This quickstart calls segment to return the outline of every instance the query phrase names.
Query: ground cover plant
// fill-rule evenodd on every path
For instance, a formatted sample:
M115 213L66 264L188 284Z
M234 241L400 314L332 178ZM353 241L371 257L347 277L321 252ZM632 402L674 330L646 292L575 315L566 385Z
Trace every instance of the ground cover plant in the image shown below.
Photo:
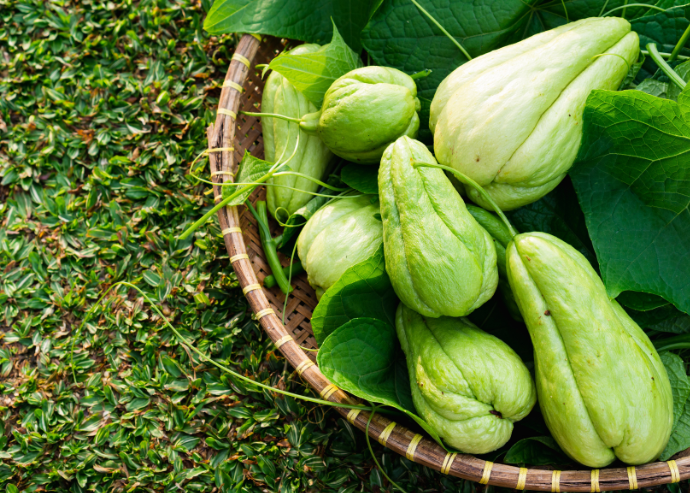
M243 491L388 491L387 482L374 467L362 436L333 411L244 386L193 358L134 290L121 288L93 315L77 338L76 329L107 286L124 279L136 284L161 307L163 312L197 347L240 372L269 385L311 395L252 318L228 261L216 222L208 222L193 240L175 241L184 227L200 217L213 204L206 187L187 177L192 159L206 148L205 129L214 119L220 87L237 39L207 35L201 27L210 3L147 1L137 2L3 2L0 6L0 272L0 491ZM403 485L431 491L459 490L463 483L416 465L373 442L374 451L388 474ZM69 351L75 346L76 383L70 370Z

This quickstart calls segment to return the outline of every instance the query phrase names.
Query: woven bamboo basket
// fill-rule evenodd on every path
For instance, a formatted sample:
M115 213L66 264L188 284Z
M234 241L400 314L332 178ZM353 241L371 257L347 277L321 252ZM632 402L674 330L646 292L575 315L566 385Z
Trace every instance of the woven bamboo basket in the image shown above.
M590 492L643 488L690 479L690 458L681 453L674 461L652 463L638 467L559 471L543 467L523 468L485 461L466 454L448 453L432 440L377 414L369 425L369 435L385 446L415 462L445 474L486 484L520 490ZM311 329L310 318L318 300L303 274L293 280L294 292L290 294L286 310L286 325L281 322L284 296L278 287L267 289L262 287L262 281L270 272L263 253L255 220L245 207L227 207L218 212L221 230L231 263L250 306L261 326L300 376L324 399L337 403L358 403L355 399L331 383L320 371L315 362L314 352L305 352L301 347L317 349ZM263 85L259 70L254 67L257 63L267 63L283 49L285 43L278 39L247 34L242 36L232 59L223 85L215 124L208 128L209 152L211 175L215 184L230 181L246 149L258 158L264 157L260 122L255 117L239 115L239 111L256 111L261 100ZM369 412L335 407L347 420L362 431L366 430ZM265 198L265 189L261 187L251 195L251 202ZM215 202L221 201L221 186L213 186ZM274 223L272 227L274 236L279 229Z

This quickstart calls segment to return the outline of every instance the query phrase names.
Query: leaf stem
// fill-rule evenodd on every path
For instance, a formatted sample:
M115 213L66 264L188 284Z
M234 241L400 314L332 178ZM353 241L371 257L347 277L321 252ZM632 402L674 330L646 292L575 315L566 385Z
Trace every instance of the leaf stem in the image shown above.
M283 115L271 113L258 113L241 111L238 113L245 115L261 117L269 117L276 118L291 122L301 123L301 119L297 118L290 117Z
M421 12L431 20L433 24L437 26L458 48L465 56L468 60L472 60L472 58L462 45L435 19L432 15L428 12L415 0L410 0Z
M414 161L413 166L418 167L425 167L438 168L449 172L453 174L463 183L472 187L488 202L507 227L512 237L516 236L519 234L512 225L503 212L487 192L476 182L464 174L451 167L437 164Z
M686 83L668 64L660 55L658 51L655 43L650 43L646 45L646 46L650 56L657 65L669 78L672 82L678 86L681 90L685 88Z
M271 235L268 225L267 207L265 201L259 201L256 203L257 207L256 210L248 200L246 204L252 214L257 221L259 228L261 242L266 258L268 264L273 274L273 278L277 283L284 294L288 295L293 289L286 276L277 255L276 245L275 241Z
M681 335L659 339L652 341L653 344L659 353L660 352L670 350L685 349L690 348L690 333Z
M620 10L624 10L630 7L643 7L657 10L663 12L671 9L664 9L654 5L635 3L633 4L628 4L617 7L610 10L602 15L601 17L605 17L614 12Z
M660 56L666 59L670 58L671 54L670 53L662 52L658 52ZM676 59L681 60L686 60L690 59L690 57L682 55L677 55ZM649 56L649 52L646 50L640 50L641 55Z
M687 41L690 36L690 23L674 48L671 54L667 61L674 61L679 54L681 50L685 45Z

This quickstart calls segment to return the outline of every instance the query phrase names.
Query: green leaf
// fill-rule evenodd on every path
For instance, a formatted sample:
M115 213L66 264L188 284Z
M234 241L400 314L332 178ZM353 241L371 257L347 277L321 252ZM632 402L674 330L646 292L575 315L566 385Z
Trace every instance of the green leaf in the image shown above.
M334 331L352 319L364 317L380 320L393 326L395 322L395 311L397 307L398 301L386 272L382 245L377 252L364 261L349 268L334 285L326 291L313 313L311 322L314 335L319 345Z
M334 23L333 30L333 36L330 43L311 53L296 54L284 53L273 59L269 64L269 68L280 73L301 92L310 101L317 107L321 107L325 93L334 81L348 72L362 66L361 58L345 43Z
M239 172L235 182L246 184L254 183L270 171L272 164L253 156L246 150L239 167ZM253 191L253 187L238 196L229 203L228 206L235 206L244 203ZM236 186L224 186L222 189L222 195L224 199L228 197L246 185L238 185ZM283 172L289 168L286 165L281 168Z
M677 103L657 98L638 91L611 92L607 91L593 91L587 100L583 120L583 140L576 164L570 172L597 256L603 280L612 298L627 290L656 294L671 302L682 311L690 312L690 251L686 248L690 241L690 134L690 96L686 90Z
M429 105L440 82L451 72L467 60L457 47L425 16L408 0L389 0L382 5L362 33L362 44L377 64L394 67L411 74L427 69L433 70L430 76L417 82L422 107L420 133L420 139L427 141L432 138L428 128ZM499 2L484 2L428 0L418 1L474 58L543 31L567 23L562 2L550 0L503 0ZM660 50L670 52L688 24L681 9L665 12L642 8L628 8L625 17L631 21L633 29L640 34L642 47L651 42L656 42ZM608 10L623 5L624 0L570 0L565 2L569 21L601 15L604 8ZM634 3L657 4L657 0L647 0ZM664 8L682 2L664 2ZM687 47L681 54L689 54Z
M661 297L647 293L627 291L622 293L616 298L619 303L634 310L641 311L650 311L665 306L669 305L669 303Z
M155 272L152 270L148 270L143 273L143 278L145 282L151 286L156 287L160 285L162 280L160 276Z
M552 437L548 436L539 436L520 440L514 444L506 454L504 461L509 464L548 465L560 465L572 462L563 453L558 445Z
M329 335L320 348L317 358L319 368L327 378L341 388L363 399L393 407L403 412L417 423L440 444L441 440L437 433L416 414L412 400L409 377L405 363L405 357L400 347L395 331L391 325L385 322L370 318L358 318L350 321Z
M685 403L682 414L680 416L673 430L667 446L658 459L662 461L665 461L675 454L690 447L690 398Z
M571 181L566 178L558 187L538 201L505 214L518 231L526 232L531 231L539 231L551 234L567 242L583 254L596 269L598 267L592 244L587 229L584 216L579 206Z
M686 402L690 396L690 381L687 376L684 363L681 357L673 353L667 351L660 354L660 357L665 367L669 377L673 394L674 414L674 428L683 412Z
M331 19L341 27L344 39L354 50L360 50L360 33L369 20L370 14L379 2L375 0L316 0L307 2L303 0L283 0L278 2L269 0L216 0L204 22L204 29L212 34L235 33L255 33L324 44L331 38L332 28Z
M341 172L341 179L345 184L358 191L365 194L378 194L378 166L351 164L346 165Z

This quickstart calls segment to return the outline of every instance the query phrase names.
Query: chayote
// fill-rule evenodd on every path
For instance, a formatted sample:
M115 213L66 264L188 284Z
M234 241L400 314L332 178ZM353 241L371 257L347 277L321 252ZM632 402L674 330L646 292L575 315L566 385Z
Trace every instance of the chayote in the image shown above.
M406 357L414 405L420 416L434 429L447 444L463 452L479 454L493 451L506 443L511 435L514 422L522 419L530 412L536 401L536 392L530 372L516 353L504 342L478 328L467 319L446 317L435 319L426 318L400 303L396 315L396 330Z
M267 118L262 120L262 129L266 161L272 163L289 158L295 149L299 132L299 146L288 165L291 170L321 180L326 173L333 156L326 145L316 135L309 135L295 124L275 118ZM319 185L305 178L289 175L271 177L266 188L267 207L272 215L284 221L287 217L306 204L312 197L311 193L316 192ZM267 79L263 93L261 107L263 112L279 114L294 118L299 118L318 109L284 77L274 70ZM290 51L291 55L314 52L321 47L316 44L303 44Z
M353 198L346 197L333 200L317 211L307 222L300 234L297 241L298 254L302 264L307 273L309 283L315 290L318 299L335 283L348 268L363 261L375 253L381 245L383 235L382 224L379 212L379 204L375 195L362 195Z
M439 86L431 105L430 126L434 134L434 149L439 162L462 172L482 185L503 210L510 210L537 200L553 189L563 179L575 160L582 134L582 116L587 97L593 89L616 90L639 54L639 41L627 20L617 17L585 19L567 24L474 59L455 70ZM489 204L473 189L465 188L470 198L483 207L489 208Z
M537 392L544 419L554 438L570 457L589 467L604 467L617 458L628 464L642 464L657 458L668 442L673 426L673 404L671 387L665 368L649 338L615 301L610 299L601 280L584 256L565 242L545 233L518 234L507 248L508 277L518 305L529 331L534 347Z
M436 164L434 157L422 143L407 137L401 137L387 148L381 161L378 178L386 268L397 296L408 306L425 316L431 317L467 315L491 298L496 289L498 280L495 249L492 238L475 220L468 211L462 199L442 170L437 168L413 167L415 161Z
M306 131L316 133L334 154L350 161L361 163L378 163L386 147L399 137L404 135L415 137L419 127L419 118L417 113L420 109L420 104L415 83L411 77L396 69L386 67L370 66L356 69L338 78L326 92L321 110L304 117L300 125Z

